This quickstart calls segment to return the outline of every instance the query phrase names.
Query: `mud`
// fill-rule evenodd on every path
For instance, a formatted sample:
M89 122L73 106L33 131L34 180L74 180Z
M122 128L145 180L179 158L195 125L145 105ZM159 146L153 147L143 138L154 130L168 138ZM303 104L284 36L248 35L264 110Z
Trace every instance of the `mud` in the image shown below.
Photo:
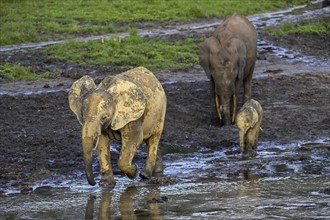
M43 179L71 174L77 170L82 170L83 166L82 153L80 139L80 126L73 113L69 110L66 91L26 95L4 95L0 96L1 125L0 129L1 135L1 175L2 187L17 187L22 190ZM291 143L295 141L312 140L321 137L328 137L330 120L329 91L329 72L313 72L291 76L277 75L276 71L267 70L270 76L263 78L256 78L253 82L253 97L260 102L264 109L263 131L260 135L260 142L269 141L281 143ZM191 82L182 81L163 84L167 95L168 103L165 128L160 145L161 150L166 152L167 146L182 148L186 146L205 147L215 150L228 149L235 150L238 146L238 134L235 126L222 128L210 126L209 111L209 86L201 68L197 67L193 69L159 73L163 83L181 75L196 75L199 81ZM38 87L68 87L70 81L65 84L55 84L43 82Z
M294 179L285 179L299 174L306 177L305 184L310 183L310 191L315 194L329 195L328 179L330 171L329 156L330 107L329 92L330 77L329 72L329 36L303 36L291 35L281 38L274 38L260 35L260 41L266 41L298 53L301 57L308 56L322 61L322 69L312 63L304 63L288 57L281 57L272 50L259 50L257 65L252 86L253 98L260 102L264 110L264 115L259 139L258 156L249 160L242 160L239 150L238 130L236 126L218 127L210 125L209 108L209 84L204 72L197 63L193 68L174 71L154 71L162 83L168 99L165 127L160 144L160 149L164 157L165 168L164 176L145 182L139 179L134 181L133 197L138 195L147 199L137 200L146 204L149 210L114 210L118 218L119 212L138 217L157 215L171 217L180 216L207 217L235 215L235 205L219 208L214 206L215 196L221 193L224 204L231 204L223 198L235 198L237 185L230 181L257 180L259 193L269 187L278 193L275 189L289 190L283 185L297 186ZM1 135L0 148L0 199L6 201L14 198L6 196L8 192L19 192L14 199L20 199L27 194L32 203L39 200L56 202L68 188L53 188L53 186L78 185L78 192L84 192L87 182L84 175L80 135L81 127L68 105L67 91L74 80L85 74L89 74L98 81L108 74L115 74L122 71L121 67L112 66L106 67L88 66L84 68L47 59L41 49L0 52L0 64L8 62L32 65L35 70L58 69L63 77L53 80L47 80L32 82L0 83L0 131ZM255 211L247 216L276 217L275 210L302 209L317 206L316 216L326 213L321 211L329 207L323 199L304 202L297 197L302 202L289 205L279 196L275 206L257 203L258 199L247 201L239 200L246 209L241 214L246 217L250 206L255 205ZM109 197L120 203L118 197L132 197L132 193L128 186L124 194L122 186L133 182L120 172L116 166L120 145L116 142L111 145L112 160L118 187L109 195L96 192L96 196L101 198L100 209L102 202L109 205ZM86 211L85 216L90 216L96 199L83 194L83 200L74 200L82 213L74 215L70 211L76 207L62 208L60 201L57 208L63 219L77 217ZM134 158L141 170L146 156L146 149L143 145ZM151 186L162 186L167 193L165 197L158 191L150 197L147 196ZM243 184L242 194L245 199L254 194L253 189ZM265 183L273 178L284 178L282 182L273 182L269 186ZM22 213L29 207L12 207L13 211ZM186 207L187 213L182 209L180 215L175 211L180 204ZM202 206L198 201L204 195L201 189L208 191ZM201 34L191 34L195 39L208 34L209 30ZM312 181L315 175L323 180L318 185ZM95 173L99 173L96 154L94 158ZM177 199L174 204L168 202L168 197ZM42 213L35 212L32 216L44 217ZM191 204L184 201L189 193ZM189 204L194 207L196 212L189 211ZM293 187L297 194L304 192ZM179 184L194 182L192 186ZM52 213L48 213L45 217L52 218ZM221 182L229 179L229 185ZM100 215L109 213L105 209ZM131 198L129 207L133 207ZM184 36L174 35L180 39ZM295 216L288 213L286 217Z

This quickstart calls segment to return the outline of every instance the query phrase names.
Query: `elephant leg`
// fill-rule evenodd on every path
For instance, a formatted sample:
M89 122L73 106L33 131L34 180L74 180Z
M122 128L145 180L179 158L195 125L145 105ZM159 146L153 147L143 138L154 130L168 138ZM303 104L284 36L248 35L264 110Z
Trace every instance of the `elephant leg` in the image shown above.
M121 151L119 159L118 164L119 169L122 171L131 179L135 178L137 175L137 168L136 164L132 164L132 161L135 155L137 149L143 141L143 135L141 127L141 121L139 120L137 121L131 122L129 123L121 129L121 133L122 143Z
M250 75L245 78L243 82L244 84L244 103L251 99L252 93L252 72Z
M163 161L160 155L159 151L158 149L158 153L155 166L154 171L154 173L159 173L163 172L164 168L163 163Z
M247 133L247 149L249 149L251 151L256 149L258 138L259 130L259 126L254 126L254 127L250 129Z
M237 78L235 84L235 91L233 96L231 100L231 104L232 120L232 124L234 124L236 119L236 115L238 103L238 101L240 90L242 86L242 80L241 80Z
M215 91L215 85L213 77L211 77L210 82L210 94L211 100L210 98L211 115L211 124L216 125L220 123L218 122L222 120L219 117L221 116L220 107L221 106L217 106L216 101L217 95ZM219 99L218 102L219 104Z
M161 134L159 133L160 134L153 135L147 140L148 150L148 155L146 163L143 169L140 174L140 177L144 179L149 179L152 175L152 174L155 169L156 162L158 155L158 146ZM158 165L157 163L158 169L161 168L159 162L160 164L160 162L158 158Z
M115 185L115 181L111 164L111 160L109 144L109 139L107 135L103 133L99 136L99 137L97 149L98 151L98 158L99 160L102 177L99 184L103 187L114 187Z

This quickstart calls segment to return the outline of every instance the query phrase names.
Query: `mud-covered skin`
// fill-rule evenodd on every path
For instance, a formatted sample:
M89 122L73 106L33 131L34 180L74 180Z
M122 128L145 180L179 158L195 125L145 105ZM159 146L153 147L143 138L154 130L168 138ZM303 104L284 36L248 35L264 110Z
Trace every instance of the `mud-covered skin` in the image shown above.
M238 113L236 119L236 123L239 131L240 147L241 153L246 154L252 153L256 150L259 134L259 130L262 128L260 127L262 120L263 114L263 110L259 102L253 99L252 99L248 101L244 103L244 104Z
M92 164L92 148L96 144L98 152L98 157L102 175L100 182L100 186L114 186L115 184L110 158L109 144L112 139L121 140L122 144L118 164L119 169L125 173L130 178L135 178L138 170L136 165L131 163L134 157L137 149L145 140L149 149L146 163L140 174L142 178L149 179L154 171L161 171L162 166L156 163L158 152L158 143L163 130L166 110L166 96L160 83L150 71L143 67L139 67L118 75L106 77L97 88L91 77L85 76L73 83L69 93L69 104L72 111L74 112L82 126L82 144L85 163L85 167L87 179L90 185L96 185L93 175Z
M220 124L230 125L230 124L234 123L237 106L237 100L240 90L242 84L244 88L244 102L251 98L251 84L257 53L257 33L252 23L242 16L237 15L233 15L226 18L214 31L211 37L207 38L200 46L199 53L199 61L210 81L211 107L211 121L215 122L220 120Z

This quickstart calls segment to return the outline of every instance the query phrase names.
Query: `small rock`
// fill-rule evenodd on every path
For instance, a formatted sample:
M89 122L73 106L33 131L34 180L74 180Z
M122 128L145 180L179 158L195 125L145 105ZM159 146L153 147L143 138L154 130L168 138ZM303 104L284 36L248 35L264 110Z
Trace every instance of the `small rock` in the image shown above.
M21 193L23 194L27 194L33 191L33 188L26 185L20 187L21 189Z

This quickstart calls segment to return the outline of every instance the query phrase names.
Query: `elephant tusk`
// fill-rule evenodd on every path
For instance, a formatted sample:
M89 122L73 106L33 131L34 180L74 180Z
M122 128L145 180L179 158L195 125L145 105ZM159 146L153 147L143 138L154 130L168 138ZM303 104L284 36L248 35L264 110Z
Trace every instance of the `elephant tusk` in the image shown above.
M232 123L236 122L235 121L235 117L237 105L236 101L237 103L236 99L236 95L234 93L233 98L233 106L232 119Z
M215 100L216 104L216 108L218 115L220 119L221 121L222 119L220 111L220 108L219 99L218 95L216 95Z
M262 127L259 127L260 131L263 131Z

